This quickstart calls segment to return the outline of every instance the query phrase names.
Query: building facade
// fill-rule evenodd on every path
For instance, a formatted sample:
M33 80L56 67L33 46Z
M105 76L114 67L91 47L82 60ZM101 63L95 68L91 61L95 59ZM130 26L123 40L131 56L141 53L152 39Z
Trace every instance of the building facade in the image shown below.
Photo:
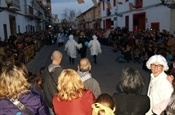
M96 20L100 21L100 26L98 26L98 28L109 29L119 27L125 27L130 31L136 31L140 29L158 29L161 31L164 29L168 31L173 34L174 34L175 30L175 5L171 6L173 7L167 7L171 5L169 5L163 4L162 0L102 0L97 4L99 5L98 18L94 18L97 14L96 15L92 15L87 17L87 14L91 12L91 10L94 10L94 6L81 14L81 15L76 18L81 25L87 23L89 17L92 17ZM96 26L92 26L93 29ZM167 0L165 0L166 3Z
M78 29L96 29L101 28L101 14L100 3L97 4L90 8L86 11L82 13L78 16L77 17L77 23Z
M0 34L1 40L3 40L8 39L10 35L27 32L34 32L48 29L48 25L50 24L51 14L51 5L50 0L12 0L12 3L8 6L10 7L6 6L9 4L6 4L5 0L0 0L0 10L1 8L0 17Z

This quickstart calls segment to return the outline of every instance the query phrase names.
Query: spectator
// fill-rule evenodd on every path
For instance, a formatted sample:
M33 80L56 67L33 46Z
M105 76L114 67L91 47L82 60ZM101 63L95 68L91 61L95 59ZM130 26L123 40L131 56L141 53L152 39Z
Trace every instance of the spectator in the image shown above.
M40 74L33 74L30 78L31 89L36 92L40 94L44 100L42 85L42 79Z
M115 103L113 97L111 95L104 93L100 95L99 95L94 104L92 104L92 106L93 110L92 115L116 115L114 114L115 108Z
M74 60L77 56L77 49L79 49L83 46L82 45L77 43L73 38L74 36L73 35L69 35L69 39L65 45L65 49L67 52L68 57L69 55L69 63L72 64L70 63L74 64Z
M62 70L61 66L60 65L62 58L62 53L56 50L52 53L52 54L51 58L52 62L48 67L43 70L42 69L41 75L43 83L43 88L44 98L46 103L49 108L50 112L51 115L54 115L52 108L52 99L55 93L57 93L57 84L58 86L57 81L58 77L60 74Z
M175 42L175 38L171 33L168 37L167 46L170 51L172 55L175 55L175 46L174 48Z
M21 64L17 63L19 64L14 64L7 66L9 67L4 67L3 71L0 77L0 111L1 115L19 115L23 114L32 115L49 115L49 110L42 99L39 94L35 92L30 90L30 85L28 81L28 74L27 74L25 69L23 64Z
M91 53L91 55L92 55L94 59L94 63L97 64L97 60L96 59L98 54L102 53L101 46L98 40L97 41L97 37L98 36L94 35L92 36L93 40L90 41L88 45L90 49Z
M154 106L170 98L173 91L173 88L171 84L167 79L167 74L163 71L167 71L169 69L166 59L161 55L154 55L149 58L149 59L146 63L146 65L148 69L151 69L151 79L149 84L148 91L147 95L149 96L151 104L150 104L151 106L149 112L146 113L146 115L150 115L154 113L153 112L152 110Z
M89 60L87 59L89 58L82 58L79 63L78 65L78 69L77 73L80 75L81 79L83 82L85 86L85 88L90 89L94 94L96 98L101 94L101 90L98 82L93 78L92 77L90 72L91 68L91 64Z
M55 95L54 94L53 100L53 104L54 110L56 115L92 115L92 110L91 106L93 103L95 98L94 97L93 93L89 90L85 89L84 85L80 78L80 77L77 73L77 72L71 69L66 69L64 70L63 70L58 78L58 87L57 87L59 92Z
M170 112L171 109L174 109L170 107L174 105L170 105L174 103L175 95L175 81L174 76L175 78L175 73L174 68L169 68L168 72L166 73L168 74L167 78L170 83L172 83L173 88L174 90L172 94L171 98L168 99L163 101L163 102L160 103L155 105L153 108L153 112L157 114L155 115L168 115L166 114L170 115L168 113L169 111L172 115L173 110Z
M116 110L115 114L118 115L145 115L146 111L147 113L150 107L150 101L148 96L144 95L141 94L143 88L145 84L144 81L144 79L139 71L133 68L125 68L127 69L123 69L120 78L118 85L120 90L120 93L114 93L113 97L115 101L116 105Z

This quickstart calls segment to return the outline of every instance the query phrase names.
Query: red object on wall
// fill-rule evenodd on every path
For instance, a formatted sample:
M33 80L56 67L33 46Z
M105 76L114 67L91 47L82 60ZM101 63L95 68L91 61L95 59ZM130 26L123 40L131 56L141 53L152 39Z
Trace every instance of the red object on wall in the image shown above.
M160 27L160 23L158 22L152 22L151 25L151 29L158 29L158 31Z

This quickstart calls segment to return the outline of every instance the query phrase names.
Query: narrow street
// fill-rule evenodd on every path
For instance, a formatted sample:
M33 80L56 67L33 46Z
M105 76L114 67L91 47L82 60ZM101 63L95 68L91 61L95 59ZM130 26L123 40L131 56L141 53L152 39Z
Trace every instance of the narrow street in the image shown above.
M131 62L129 63L121 63L115 62L116 53L114 53L113 54L112 49L110 46L106 46L102 45L102 55L101 53L98 57L97 55L97 64L95 64L93 63L93 59L90 55L89 50L88 48L87 55L87 56L90 60L92 64L92 70L91 72L93 77L99 82L102 92L105 93L113 94L116 90L116 86L122 69L128 67L133 67L137 69L142 73L145 78L146 82L146 85L144 89L143 94L146 94L148 82L149 82L149 73L141 69L141 64ZM56 45L45 45L36 55L33 60L30 61L27 65L29 71L33 73L35 73L39 72L40 68L43 67L47 67L50 63L50 57L52 53L54 50L58 50L62 52L63 54L63 59L61 65L64 68L71 68L76 70L78 61L80 59L80 55L78 55L75 61L75 65L69 64L69 60L67 55L65 51L64 50L64 45L60 47L59 47Z

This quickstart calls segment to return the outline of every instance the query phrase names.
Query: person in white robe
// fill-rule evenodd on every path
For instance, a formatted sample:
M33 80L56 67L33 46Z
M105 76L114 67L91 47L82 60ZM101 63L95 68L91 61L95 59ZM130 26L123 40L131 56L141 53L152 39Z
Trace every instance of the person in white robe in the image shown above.
M74 64L74 61L77 56L77 49L80 49L82 46L82 44L78 44L74 39L74 36L73 35L69 35L68 40L65 45L65 52L66 50L68 57L69 55L69 62L70 64Z
M95 35L92 36L93 40L90 40L89 44L88 42L88 47L90 48L90 52L94 59L94 63L97 64L97 55L101 53L102 53L100 42L97 40L97 36Z

